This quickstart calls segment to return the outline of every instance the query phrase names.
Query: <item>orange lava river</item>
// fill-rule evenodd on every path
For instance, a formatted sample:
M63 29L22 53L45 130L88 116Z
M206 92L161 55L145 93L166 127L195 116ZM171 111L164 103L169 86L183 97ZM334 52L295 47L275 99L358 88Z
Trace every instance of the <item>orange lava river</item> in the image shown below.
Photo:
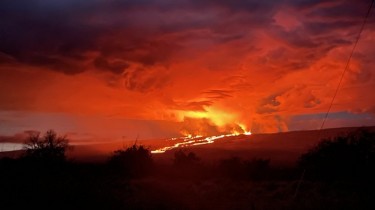
M167 146L157 149L150 151L154 154L163 153L167 151L172 149L186 147L210 144L214 143L216 140L221 139L226 137L230 137L244 135L251 135L251 132L246 132L242 133L238 133L226 134L221 135L204 137L202 136L189 136L177 138L172 138L167 140L167 141L174 142L171 146Z

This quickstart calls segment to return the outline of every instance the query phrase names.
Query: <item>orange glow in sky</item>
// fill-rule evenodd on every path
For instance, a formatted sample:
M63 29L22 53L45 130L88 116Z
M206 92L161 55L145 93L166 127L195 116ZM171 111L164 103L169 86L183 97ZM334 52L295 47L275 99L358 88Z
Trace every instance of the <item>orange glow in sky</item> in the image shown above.
M2 30L0 45L0 136L18 135L31 130L44 131L51 128L61 133L66 133L73 139L96 139L103 141L167 138L190 135L215 136L230 134L283 132L283 131L319 128L330 103L368 7L366 1L338 1L327 3L319 1L192 1L152 0L141 3L137 1L80 1L66 0L22 5L6 1L0 2L0 23ZM328 119L325 127L375 125L375 15L370 15Z

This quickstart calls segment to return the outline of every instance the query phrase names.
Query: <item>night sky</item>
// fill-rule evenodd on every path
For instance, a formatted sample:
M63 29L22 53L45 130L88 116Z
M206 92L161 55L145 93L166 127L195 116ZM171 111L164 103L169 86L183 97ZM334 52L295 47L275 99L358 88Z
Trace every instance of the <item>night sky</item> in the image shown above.
M305 0L294 1L224 0L62 0L0 0L0 136L21 135L24 131L53 129L74 139L134 140L137 135L142 139L162 138L190 134L210 135L244 130L258 133L310 129L319 129L336 89L371 1L365 0L331 1ZM375 14L370 14L326 123L324 128L333 127L375 125Z

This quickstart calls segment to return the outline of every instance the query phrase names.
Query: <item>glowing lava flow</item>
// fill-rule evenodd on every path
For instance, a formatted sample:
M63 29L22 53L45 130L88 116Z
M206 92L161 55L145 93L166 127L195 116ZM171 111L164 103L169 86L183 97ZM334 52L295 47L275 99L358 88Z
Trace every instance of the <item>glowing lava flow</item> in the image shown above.
M168 146L153 150L150 152L154 154L160 153L163 153L167 151L175 148L193 146L208 144L214 143L214 141L227 137L230 137L244 135L251 135L251 132L244 132L244 133L224 134L222 135L205 137L201 136L190 136L178 138L172 138L167 141L174 141L181 140L181 142L176 143L171 146Z

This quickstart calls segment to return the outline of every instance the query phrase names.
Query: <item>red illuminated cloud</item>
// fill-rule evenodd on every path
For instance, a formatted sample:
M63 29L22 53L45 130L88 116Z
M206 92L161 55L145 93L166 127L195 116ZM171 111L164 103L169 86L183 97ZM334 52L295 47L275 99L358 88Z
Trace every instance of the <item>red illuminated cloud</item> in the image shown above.
M0 111L54 112L126 119L159 120L163 121L184 122L182 130L199 130L206 133L223 132L240 125L257 132L271 132L288 130L295 116L324 113L328 108L368 7L368 1L323 2L319 1L210 1L161 1L157 0L135 1L52 1L44 2L37 0L26 1L21 4L8 0L0 2L0 24L3 30L0 41ZM375 97L371 90L375 89L374 70L375 45L373 41L375 16L371 15L364 31L331 112L367 113L372 116L375 105ZM195 126L204 127L204 132Z

